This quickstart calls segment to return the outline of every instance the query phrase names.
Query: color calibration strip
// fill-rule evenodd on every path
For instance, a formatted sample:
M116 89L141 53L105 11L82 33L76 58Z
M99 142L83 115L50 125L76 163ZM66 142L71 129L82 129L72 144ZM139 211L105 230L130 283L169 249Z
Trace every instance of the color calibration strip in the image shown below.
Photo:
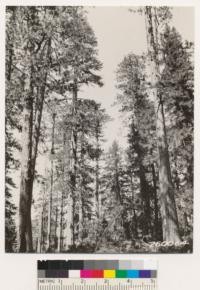
M38 278L97 278L110 279L117 278L124 279L122 278L131 279L142 279L157 278L157 263L153 260L131 260L133 261L123 260L120 261L116 260L89 260L85 261L81 260L71 260L67 261L61 260L49 260L45 261L38 261Z
M71 260L67 261L63 260L56 260L38 261L38 290L157 290L157 265L156 261L151 259L141 260L137 259L132 261L126 260Z

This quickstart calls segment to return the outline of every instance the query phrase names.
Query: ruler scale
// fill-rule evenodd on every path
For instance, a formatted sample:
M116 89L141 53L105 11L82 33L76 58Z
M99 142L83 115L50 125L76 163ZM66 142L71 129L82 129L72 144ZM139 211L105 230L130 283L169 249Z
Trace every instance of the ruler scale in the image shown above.
M63 260L49 260L45 261L38 261L38 290L157 290L157 264L155 260L120 260L122 261L114 260L71 260L67 261Z
M121 279L121 281L114 279L109 279L109 283L105 283L104 279L92 279L92 281L88 280L86 282L83 286L82 282L78 279L64 278L60 279L54 278L53 282L47 278L42 278L44 279L38 279L39 285L39 286L38 290L69 290L67 289L74 290L117 290L156 290L156 279L146 279L146 281L141 281L141 279L136 279L129 281L127 280L125 281Z

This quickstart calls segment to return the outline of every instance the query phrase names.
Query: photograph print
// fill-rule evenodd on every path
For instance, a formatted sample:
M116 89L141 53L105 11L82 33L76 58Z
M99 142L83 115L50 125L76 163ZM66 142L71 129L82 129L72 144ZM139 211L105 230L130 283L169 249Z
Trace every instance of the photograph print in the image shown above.
M193 246L193 169L194 87L194 7L143 6L139 7L118 6L6 6L6 37L5 74L6 91L5 152L5 251L11 253L191 253Z

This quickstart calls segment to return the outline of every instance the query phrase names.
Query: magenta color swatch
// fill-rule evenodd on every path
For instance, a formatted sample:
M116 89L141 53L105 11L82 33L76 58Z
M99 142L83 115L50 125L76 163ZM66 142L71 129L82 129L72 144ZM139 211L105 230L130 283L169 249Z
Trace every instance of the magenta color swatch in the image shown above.
M93 271L91 270L81 270L80 273L80 277L83 278L92 278L93 276Z

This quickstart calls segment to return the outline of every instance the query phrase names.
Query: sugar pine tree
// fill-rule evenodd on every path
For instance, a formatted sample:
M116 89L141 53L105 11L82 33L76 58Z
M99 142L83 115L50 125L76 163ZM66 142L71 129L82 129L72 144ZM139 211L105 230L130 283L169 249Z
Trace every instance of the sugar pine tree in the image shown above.
M168 125L168 129L170 136L170 144L171 142L170 150L176 154L178 159L184 163L180 166L183 168L188 168L186 176L185 175L187 182L192 183L193 177L193 146L192 142L193 138L193 107L194 103L193 80L193 65L189 55L193 45L189 43L183 43L181 37L175 29L167 27L162 36L162 50L164 57L165 67L161 77L162 91L165 102L166 112L171 120L170 124Z
M159 178L160 190L159 197L161 209L162 222L163 228L163 239L167 241L180 242L179 226L173 186L172 182L170 164L167 139L165 119L164 109L163 104L163 97L161 92L159 92L159 66L158 43L158 23L155 17L159 16L164 20L168 17L169 13L169 9L165 7L162 10L158 8L148 6L144 9L146 25L147 43L149 62L149 68L151 73L151 77L150 81L151 87L149 91L154 102L155 111L156 117L156 125L157 143L159 155Z
M194 84L193 67L191 56L193 49L192 43L187 42L183 42L182 38L175 28L170 28L168 25L161 36L161 48L163 57L163 61L165 64L161 77L161 89L165 105L166 114L170 121L167 125L169 145L169 150L171 161L172 177L176 192L178 205L178 210L182 235L183 234L188 234L191 229L191 221L186 223L185 220L191 220L192 216L193 166L193 117L194 95L193 89Z

